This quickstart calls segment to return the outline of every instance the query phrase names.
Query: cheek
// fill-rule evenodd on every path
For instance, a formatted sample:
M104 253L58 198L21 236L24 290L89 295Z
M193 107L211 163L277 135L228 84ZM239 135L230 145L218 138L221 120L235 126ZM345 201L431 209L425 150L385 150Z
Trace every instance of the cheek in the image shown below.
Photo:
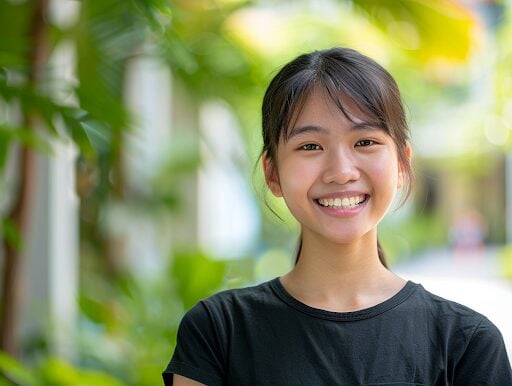
M313 165L311 163L303 162L294 162L292 163L283 163L279 169L281 177L281 188L285 196L288 195L292 196L296 193L300 192L303 193L310 188L315 178L316 172Z
M375 178L384 183L385 182L391 185L395 188L400 184L402 179L400 176L399 169L398 160L391 156L382 157L374 163L374 167L372 168L372 172Z

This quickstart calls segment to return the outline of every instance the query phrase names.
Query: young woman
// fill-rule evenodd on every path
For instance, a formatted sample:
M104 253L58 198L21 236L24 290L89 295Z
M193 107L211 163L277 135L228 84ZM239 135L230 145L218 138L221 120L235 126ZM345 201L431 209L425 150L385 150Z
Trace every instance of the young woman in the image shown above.
M301 242L295 266L287 275L253 287L222 292L200 302L185 314L179 329L176 350L163 376L166 385L309 385L512 385L512 373L501 334L488 319L466 307L431 294L420 285L400 278L388 269L377 239L377 226L389 209L397 191L403 188L404 198L410 191L412 177L408 128L398 88L390 74L371 59L351 49L336 48L302 55L286 65L271 82L263 100L263 166L268 186L273 194L284 199L289 209L301 226Z

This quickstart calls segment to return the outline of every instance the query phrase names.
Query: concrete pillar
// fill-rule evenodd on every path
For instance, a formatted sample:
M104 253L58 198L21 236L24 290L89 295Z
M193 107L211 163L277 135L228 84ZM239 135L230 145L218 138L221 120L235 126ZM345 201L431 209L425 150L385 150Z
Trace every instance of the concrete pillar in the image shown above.
M74 338L78 309L77 305L78 285L78 215L79 202L74 190L75 184L74 164L77 152L71 143L55 139L53 143L53 155L37 154L35 168L36 180L26 242L25 259L25 298L22 314L24 335L29 339L34 339L43 334L49 339L50 350L56 354L70 357L74 355Z
M152 57L148 55L131 61L127 71L127 85L124 97L126 104L135 117L135 128L125 136L126 144L123 159L128 190L134 191L151 196L155 194L152 187L154 176L161 172L161 167L172 151L171 145L176 123L173 117L173 82L169 67L157 57ZM148 277L160 274L168 253L176 238L172 233L169 215L164 212L160 213L135 211L128 206L124 206L115 211L110 212L112 224L110 231L117 232L127 245L123 258L136 274Z
M24 266L26 282L22 284L24 288L24 300L22 310L22 326L23 336L30 340L43 336L47 337L50 350L55 354L64 356L71 359L74 355L74 339L78 313L79 249L79 201L75 191L75 165L77 150L71 140L67 138L62 127L62 138L50 138L52 150L51 154L37 153L35 169L35 186L32 198L25 249ZM57 83L55 88L50 90L61 103L74 104L73 95L58 93L63 81L72 85L75 81L74 47L68 42L63 42L57 47L52 56L48 68ZM63 27L73 23L78 15L79 3L65 0L51 0L49 16L53 22Z

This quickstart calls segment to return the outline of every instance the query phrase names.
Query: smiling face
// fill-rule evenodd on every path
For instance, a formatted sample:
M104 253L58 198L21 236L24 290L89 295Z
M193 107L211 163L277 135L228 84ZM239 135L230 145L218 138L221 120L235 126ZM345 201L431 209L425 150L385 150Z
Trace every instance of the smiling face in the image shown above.
M348 244L366 238L376 239L376 227L389 208L397 190L403 183L403 174L399 165L395 142L384 130L373 126L366 122L362 114L357 114L356 108L349 103L344 103L352 113L349 120L325 92L317 88L312 91L299 115L288 132L287 138L282 137L278 143L275 165L264 156L264 166L267 182L271 191L277 196L282 196L291 212L301 225L304 240L314 238L321 242L328 241L339 244Z

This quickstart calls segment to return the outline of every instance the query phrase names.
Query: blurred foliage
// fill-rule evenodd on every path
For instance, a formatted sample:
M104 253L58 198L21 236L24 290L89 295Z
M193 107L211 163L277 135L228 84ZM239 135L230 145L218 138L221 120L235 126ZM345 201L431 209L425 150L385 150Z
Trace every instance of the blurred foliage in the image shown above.
M508 139L507 143L509 150L512 143L512 135L510 135L512 128L512 73L509 68L512 68L512 43L510 37L512 33L512 6L507 6L504 10L503 19L498 30L497 37L497 43L498 47L496 61L496 70L494 74L494 93L496 100L495 108L493 112L497 118L496 120L501 127L507 134Z
M501 274L506 278L511 281L512 281L512 245L507 245L501 250L499 255L500 265Z
M198 300L206 297L211 294L212 289L220 288L225 276L226 267L226 263L219 261L212 261L202 254L194 253L177 254L174 256L173 275L177 282L178 296L183 302L185 309L191 308Z
M14 246L18 250L22 247L23 241L19 231L12 223L9 219L0 219L1 230L0 234L9 242L9 244Z
M153 385L161 383L161 373L170 357L176 337L177 327L184 312L199 300L212 294L216 291L229 286L227 275L228 265L233 266L240 265L242 261L225 262L212 260L199 251L190 250L182 253L174 251L169 267L163 270L157 279L149 280L127 273L117 279L115 283L107 283L101 275L89 273L87 280L83 280L80 301L81 317L79 338L80 364L87 367L102 370L129 385Z
M53 357L43 348L26 353L30 367L0 355L0 371L18 385L101 384L153 385L162 383L160 375L173 349L177 327L183 313L200 299L220 289L268 278L287 268L285 251L293 250L298 227L280 202L269 196L268 202L284 218L285 226L267 220L262 231L261 250L253 253L261 259L242 258L228 262L216 261L190 244L188 251L169 248L163 268L151 278L116 265L116 257L110 255L125 244L112 239L108 217L111 209L120 207L135 218L173 217L183 210L186 197L179 188L192 178L201 163L197 143L185 135L175 136L161 164L139 186L126 183L124 160L127 138L137 133L137 112L129 110L125 100L128 68L135 60L146 57L157 58L170 68L179 99L187 100L194 112L206 101L218 98L227 102L238 119L245 143L243 151L252 161L260 151L260 102L266 83L280 65L300 52L342 44L351 46L374 57L394 74L416 119L428 119L434 107L424 108L425 99L441 105L464 96L468 73L463 64L478 47L479 24L465 8L448 1L341 1L324 2L294 1L272 2L246 1L86 0L79 3L78 18L63 24L49 17L47 29L48 50L53 55L61 44L70 44L76 52L76 79L65 78L49 65L44 77L36 84L29 83L30 17L33 2L0 0L0 174L17 144L50 154L52 138L70 138L81 151L77 164L77 189L81 202L81 257L80 320L77 358L73 364ZM411 217L382 230L382 242L391 257L399 258L426 245L444 242L447 232L439 217ZM502 31L503 59L499 81L510 78L510 22ZM21 119L24 113L31 113L42 123L40 131L28 131ZM3 234L20 244L23 237L7 222L2 222ZM511 87L501 87L500 102L508 107ZM264 186L260 173L254 178L256 187ZM239 164L245 175L251 175L246 164Z
M354 5L367 12L373 22L389 35L394 42L400 46L420 65L430 67L432 71L440 70L430 66L441 65L457 67L457 63L462 64L466 62L475 48L473 39L475 35L474 28L479 23L472 12L454 2L448 1L434 1L387 0L375 2L360 0L353 0ZM436 76L435 72L431 72L429 75ZM445 38L450 35L450 39Z
M68 134L79 147L83 155L90 157L94 156L94 148L91 139L95 137L96 131L100 128L108 132L104 125L110 121L105 119L106 116L119 116L111 114L95 116L90 112L69 103L65 103L55 100L50 92L51 87L55 87L54 80L49 75L35 84L30 78L29 68L30 52L30 21L32 2L18 2L0 1L0 23L1 27L0 42L0 100L12 109L11 116L4 121L5 117L0 117L0 150L3 150L0 159L0 171L5 165L11 143L18 142L37 150L50 151L49 140L41 133L25 129L21 117L30 115L38 117L43 123L49 134L60 135L56 122L62 122ZM58 78L59 86L65 89L70 86ZM102 96L98 92L96 96Z
M0 386L12 386L13 384L21 386L67 386L71 385L90 386L96 385L107 386L122 386L121 382L115 378L98 371L79 369L73 366L68 362L60 358L48 356L44 358L35 366L30 368L19 362L0 352L0 373L3 373L4 379L0 378Z
M427 214L423 213L407 217L391 223L384 221L384 223L379 229L379 238L385 252L390 265L414 255L426 247L438 247L447 244L449 235L449 226L441 216L434 214Z

